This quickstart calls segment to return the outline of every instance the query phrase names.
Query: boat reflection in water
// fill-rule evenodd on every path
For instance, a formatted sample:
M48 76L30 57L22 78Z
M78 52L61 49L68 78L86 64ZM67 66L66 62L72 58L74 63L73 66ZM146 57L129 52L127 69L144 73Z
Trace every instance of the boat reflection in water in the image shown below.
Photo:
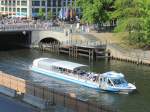
M111 92L127 93L131 92L136 89L135 85L132 84L127 82L124 78L124 75L121 73L117 73L113 71L108 72L100 74L98 74L91 72L87 72L87 68L88 68L86 65L75 63L67 61L55 59L49 58L38 58L33 61L33 64L31 68L30 69L36 72L43 73L41 74L51 76L53 77L64 80L79 84L88 87L98 90L110 91Z

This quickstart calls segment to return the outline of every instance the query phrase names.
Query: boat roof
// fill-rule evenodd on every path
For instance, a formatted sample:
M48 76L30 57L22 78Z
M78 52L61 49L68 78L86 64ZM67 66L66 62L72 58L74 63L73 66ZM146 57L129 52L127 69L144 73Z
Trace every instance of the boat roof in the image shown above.
M79 68L86 67L88 66L81 64L67 61L61 60L50 58L41 58L33 60L39 63L42 62L45 64L49 64L48 65L62 68L70 70L72 70L72 71Z
M107 72L100 75L103 77L112 78L123 78L125 76L121 73L118 73L113 71L109 71L111 72Z
M51 65L58 67L65 68L65 69L74 70L78 68L85 67L86 65L75 63L67 61L57 61L59 62L55 62Z

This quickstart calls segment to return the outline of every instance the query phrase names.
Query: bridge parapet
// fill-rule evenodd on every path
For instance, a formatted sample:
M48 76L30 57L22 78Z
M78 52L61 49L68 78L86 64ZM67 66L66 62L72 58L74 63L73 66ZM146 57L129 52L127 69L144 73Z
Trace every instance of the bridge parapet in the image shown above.
M5 25L0 25L0 31L7 31L5 32L10 31L41 31L43 30L46 31L44 30L51 31L64 32L64 29L58 26L47 26L39 24L9 24Z
M73 27L69 27L71 26L67 24L68 25L62 26L54 26L47 24L43 24L39 23L41 24L26 23L18 23L14 24L0 24L0 31L6 32L9 31L44 31L42 30L46 31L44 30L58 32L62 32L66 33L65 32L73 34L86 34L87 32L82 30L82 28L76 28L74 24Z

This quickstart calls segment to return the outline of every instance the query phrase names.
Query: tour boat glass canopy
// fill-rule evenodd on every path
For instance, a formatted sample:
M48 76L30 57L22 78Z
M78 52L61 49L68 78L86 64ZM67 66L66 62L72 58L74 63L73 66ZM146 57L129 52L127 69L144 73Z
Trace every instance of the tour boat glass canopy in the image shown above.
M85 70L87 70L88 67L85 65L72 62L59 60L55 59L47 58L39 58L41 59L34 60L33 64L34 66L38 66L39 63L44 65L56 67L66 69L73 71L78 69L82 69L81 68Z

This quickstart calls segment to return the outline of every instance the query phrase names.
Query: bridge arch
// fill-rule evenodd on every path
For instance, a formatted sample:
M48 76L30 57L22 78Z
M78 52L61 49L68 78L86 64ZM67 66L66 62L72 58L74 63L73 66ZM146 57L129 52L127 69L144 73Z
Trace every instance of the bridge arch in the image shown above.
M61 43L67 41L68 41L68 36L66 36L63 32L59 32L45 31L32 31L31 37L32 35L31 44L31 45L35 46L39 44L41 42L47 43L50 42L56 42Z
M46 37L44 38L40 40L39 39L39 43L59 43L61 42L57 39L52 37Z

